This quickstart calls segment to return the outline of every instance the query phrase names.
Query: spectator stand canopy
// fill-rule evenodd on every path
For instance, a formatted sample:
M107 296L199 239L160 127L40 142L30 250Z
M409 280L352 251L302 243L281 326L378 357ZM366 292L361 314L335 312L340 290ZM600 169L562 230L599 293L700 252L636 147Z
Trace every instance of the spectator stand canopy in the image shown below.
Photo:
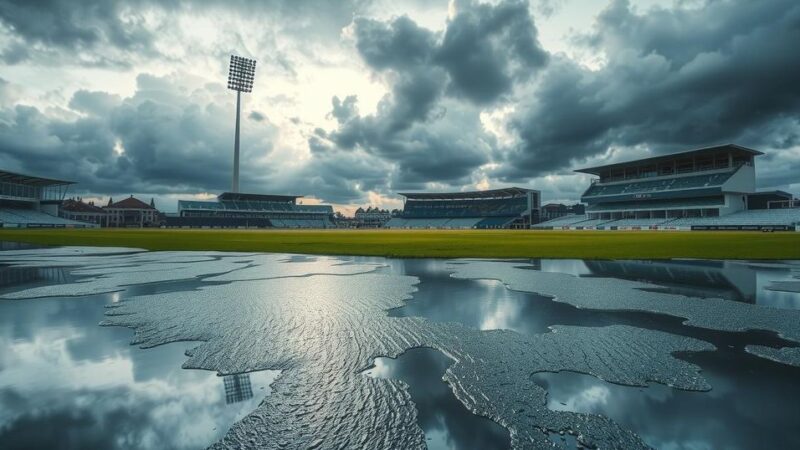
M620 181L609 175L615 169L628 169L662 163L671 163L675 161L683 159L687 161L692 160L696 162L704 157L712 156L716 154L723 154L733 159L740 160L742 156L747 157L760 156L765 154L763 152L734 144L724 144L693 149L664 154L636 160L632 160L575 170L575 172L600 176L604 182ZM620 179L633 178L631 171L626 174L622 174Z
M527 195L529 192L538 193L539 191L529 189L514 187L500 189L477 191L456 192L442 193L429 193L425 192L413 193L397 193L407 199L449 200L496 199L518 197Z
M28 175L2 170L0 170L0 199L33 202L53 200L54 201L62 201L65 197L69 186L75 184L74 182Z

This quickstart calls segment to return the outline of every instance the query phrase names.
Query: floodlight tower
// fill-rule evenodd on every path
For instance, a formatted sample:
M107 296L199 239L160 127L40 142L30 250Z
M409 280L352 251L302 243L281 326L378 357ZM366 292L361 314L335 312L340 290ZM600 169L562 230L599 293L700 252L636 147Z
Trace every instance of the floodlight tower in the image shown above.
M228 80L228 88L237 92L235 133L234 152L234 162L232 188L232 192L236 193L239 192L239 157L240 113L241 92L251 92L255 73L256 61L234 55L231 55Z

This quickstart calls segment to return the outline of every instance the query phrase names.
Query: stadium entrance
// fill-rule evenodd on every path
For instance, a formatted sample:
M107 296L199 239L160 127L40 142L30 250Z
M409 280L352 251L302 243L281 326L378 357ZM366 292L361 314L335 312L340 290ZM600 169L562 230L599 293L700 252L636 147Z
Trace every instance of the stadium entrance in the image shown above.
M441 193L400 193L405 199L404 209L400 216L391 219L384 227L388 228L431 229L435 228L454 229L525 229L538 221L540 208L540 191L512 187L503 189L467 192Z

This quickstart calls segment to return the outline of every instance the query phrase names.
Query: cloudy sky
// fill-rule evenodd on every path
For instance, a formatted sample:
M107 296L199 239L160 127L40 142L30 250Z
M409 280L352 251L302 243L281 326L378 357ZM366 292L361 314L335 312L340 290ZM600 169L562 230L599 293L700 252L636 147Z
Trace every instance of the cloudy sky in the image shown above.
M514 185L543 190L544 201L576 201L589 178L571 172L574 168L731 141L767 152L758 162L759 188L800 192L800 7L797 0L540 0L536 1L386 0L309 1L0 0L0 168L77 181L72 194L104 199L131 194L155 198L161 210L175 211L177 198L205 198L230 189L235 97L225 86L230 53L259 60L253 93L244 96L242 115L242 190L246 192L302 194L350 212L357 205L400 206L398 191L483 189Z

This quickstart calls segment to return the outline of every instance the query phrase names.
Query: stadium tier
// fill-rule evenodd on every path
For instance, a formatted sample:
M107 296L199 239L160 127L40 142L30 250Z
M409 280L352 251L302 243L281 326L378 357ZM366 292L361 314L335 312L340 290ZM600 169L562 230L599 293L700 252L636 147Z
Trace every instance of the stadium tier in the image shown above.
M75 183L71 182L26 175L0 170L0 227L29 228L97 227L95 224L66 219L58 216L59 206L63 200L69 186Z
M169 227L259 228L335 228L333 221L333 209L331 205L305 205L297 204L298 196L229 193L221 193L215 201L178 200L178 217L167 217L165 224Z
M398 217L394 217L383 226L387 228L404 228L421 229L444 228L460 229L527 228L539 219L540 197L539 191L513 187L502 189L467 192L441 193L400 193L405 199L404 209Z
M672 154L584 169L576 171L598 176L584 193L581 200L587 204L588 218L597 220L681 218L686 217L719 217L747 209L747 196L755 193L755 157L764 153L739 146L730 144L684 151Z
M536 229L600 229L604 230L625 229L663 229L667 230L680 229L708 230L731 229L735 230L762 229L783 229L791 231L800 227L800 207L740 211L723 216L711 217L650 218L642 219L592 219L585 215L564 217L540 223L532 227Z
M690 150L672 154L584 169L576 171L598 176L580 197L586 205L586 214L566 216L536 224L532 228L553 229L795 229L800 222L800 209L789 193L779 191L755 192L755 157L764 153L736 145L729 144Z

